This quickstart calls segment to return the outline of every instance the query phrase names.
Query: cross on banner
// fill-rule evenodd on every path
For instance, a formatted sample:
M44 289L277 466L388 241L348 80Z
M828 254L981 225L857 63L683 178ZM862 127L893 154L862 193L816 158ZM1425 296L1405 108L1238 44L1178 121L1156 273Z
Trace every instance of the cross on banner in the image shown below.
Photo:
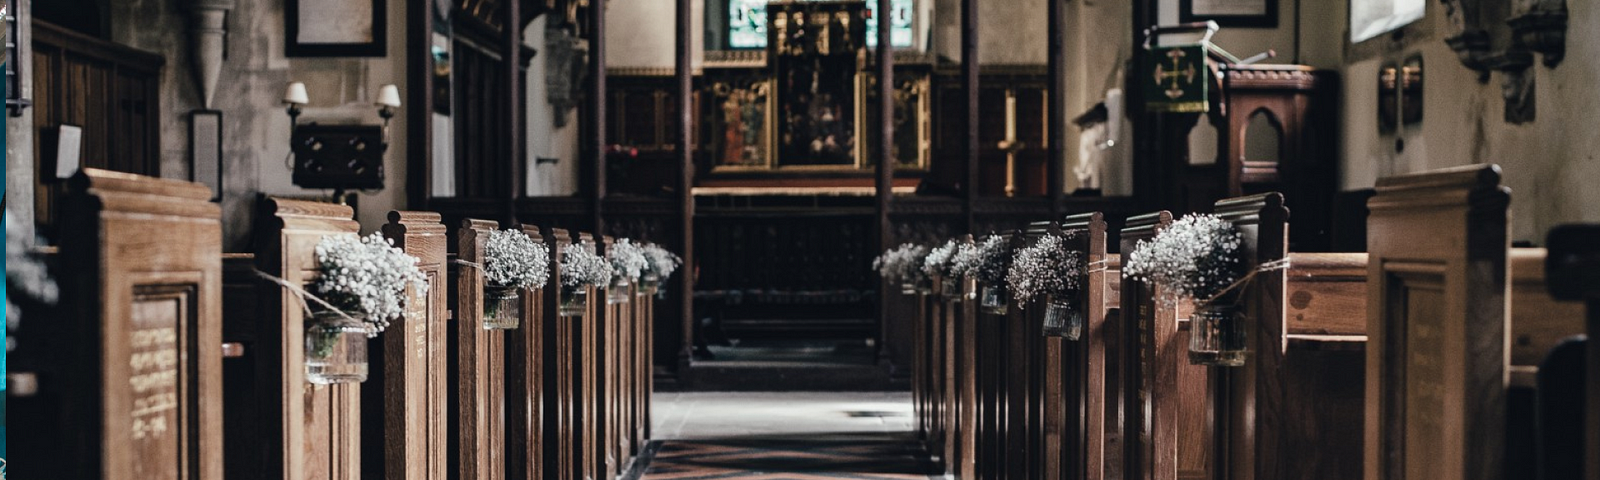
M1207 59L1204 43L1167 47L1152 47L1146 66L1151 82L1143 91L1147 111L1184 113L1205 112L1209 110L1208 96L1211 73L1205 63Z

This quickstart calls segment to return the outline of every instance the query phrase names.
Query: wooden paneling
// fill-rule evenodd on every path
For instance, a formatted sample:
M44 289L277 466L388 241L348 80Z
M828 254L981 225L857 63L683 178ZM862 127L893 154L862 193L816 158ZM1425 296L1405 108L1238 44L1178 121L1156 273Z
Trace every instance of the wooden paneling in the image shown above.
M521 327L507 334L506 345L506 446L508 464L506 474L507 480L538 480L556 477L549 475L545 455L546 429L548 424L544 414L550 393L546 386L553 373L544 359L550 346L546 341L547 326L553 324L557 318L555 311L546 307L556 305L550 294L559 291L559 279L554 274L543 289L523 292ZM538 244L547 244L539 227L524 224L518 229Z
M454 95L450 114L454 143L456 197L505 199L515 182L507 182L505 164L514 157L509 143L501 140L513 112L514 103L508 96L509 90L506 85L507 71L512 66L506 61L503 49L495 46L494 40L469 34L471 29L463 29L454 37L450 64Z
M1501 186L1498 167L1477 165L1381 179L1369 207L1369 285L1365 454L1366 479L1431 478L1474 479L1502 478L1506 416L1507 304L1508 191Z
M363 394L363 450L364 470L381 478L416 480L444 478L447 466L447 439L451 436L446 428L448 353L447 334L449 286L447 256L447 230L437 213L392 211L381 232L397 247L419 260L418 265L426 277L428 288L425 293L408 286L405 315L369 345L371 375Z
M88 478L223 479L223 469L222 396L222 278L220 214L205 186L89 169L73 181L72 192L65 199L58 272L74 272L61 277L62 296L58 316L40 315L17 333L22 345L34 347L13 352L12 372L31 371L40 381L37 390L19 392L13 384L10 418L14 430L31 432L25 441L11 443L12 454L33 460L11 464L18 476L33 478Z
M94 38L37 20L33 25L33 70L35 141L35 197L36 218L45 233L52 233L57 217L57 203L65 191L60 183L49 181L55 169L52 144L61 125L82 126L81 166L149 176L159 176L160 154L159 95L160 77L165 61L161 56Z
M494 480L504 479L506 465L504 400L505 388L505 334L499 330L488 330L483 327L484 274L480 267L452 265L454 288L450 306L456 317L449 325L451 352L455 367L451 373L451 398L448 418L451 443L450 466L454 476L467 479ZM463 221L456 233L458 259L476 265L484 265L488 235L499 226L493 222L469 219Z

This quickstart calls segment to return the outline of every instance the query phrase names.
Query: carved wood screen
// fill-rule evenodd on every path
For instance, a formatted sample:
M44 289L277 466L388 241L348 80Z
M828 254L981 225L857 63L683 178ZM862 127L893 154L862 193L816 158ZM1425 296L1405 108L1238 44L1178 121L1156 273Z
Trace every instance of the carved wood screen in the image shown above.
M160 176L160 153L159 96L160 76L165 61L161 56L97 39L43 22L33 22L33 89L38 102L34 107L35 126L41 134L35 145L35 187L36 220L42 233L52 234L57 218L56 205L64 191L63 185L52 178L56 172L54 138L62 125L82 126L81 166L149 176Z

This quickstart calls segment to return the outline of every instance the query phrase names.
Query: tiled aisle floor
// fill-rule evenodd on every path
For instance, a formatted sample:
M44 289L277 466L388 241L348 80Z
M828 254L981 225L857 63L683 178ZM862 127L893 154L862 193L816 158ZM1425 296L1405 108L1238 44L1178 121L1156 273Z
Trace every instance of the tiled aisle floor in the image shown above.
M906 479L925 480L930 468L913 441L910 395L906 393L665 393L655 396L655 438L665 441L644 474L643 480L685 480L712 479L727 480Z

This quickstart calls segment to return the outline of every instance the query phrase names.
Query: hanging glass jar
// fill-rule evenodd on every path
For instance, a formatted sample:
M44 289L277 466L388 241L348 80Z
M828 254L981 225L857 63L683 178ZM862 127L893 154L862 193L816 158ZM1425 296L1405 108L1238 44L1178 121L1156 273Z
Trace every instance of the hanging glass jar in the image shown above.
M558 314L563 317L577 317L585 315L588 307L588 287L579 285L581 286L565 286L561 287L559 303L559 310Z
M1008 293L1004 287L993 285L986 285L982 288L981 297L981 308L984 313L996 315L1005 315L1008 311Z
M609 287L607 289L607 303L612 305L619 304L625 304L629 302L632 296L631 283L626 277L620 276L614 276Z
M483 298L483 328L487 330L510 330L518 328L520 324L522 305L520 293L520 289L512 287L489 286L484 289Z
M960 296L962 292L960 279L952 277L943 277L941 280L941 294L946 299L954 299Z
M644 296L656 295L659 291L659 287L661 279L658 275L652 274L646 274L641 279L638 287L637 295Z
M1244 365L1247 350L1246 321L1243 309L1239 305L1229 303L1198 306L1191 317L1190 327L1189 359L1191 363L1197 365L1235 367Z
M305 373L307 381L314 384L325 385L365 382L368 375L368 326L361 316L347 316L334 312L319 312L307 320L304 339L305 353Z
M1076 296L1058 296L1052 295L1047 302L1043 327L1043 335L1063 338L1067 340L1076 341L1081 337L1084 323L1084 316L1081 308L1077 306L1078 302Z
M921 278L915 282L915 289L918 294L929 295L933 294L933 283L931 278Z

